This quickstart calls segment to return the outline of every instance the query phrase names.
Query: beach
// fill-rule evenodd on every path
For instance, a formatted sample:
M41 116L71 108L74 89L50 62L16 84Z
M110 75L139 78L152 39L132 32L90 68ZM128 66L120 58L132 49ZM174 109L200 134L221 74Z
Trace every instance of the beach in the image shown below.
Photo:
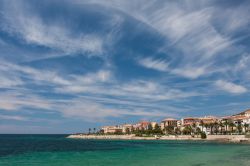
M178 140L182 141L180 140L186 141L184 140L202 141L200 140L206 141L210 141L229 142L240 143L242 142L246 143L250 143L250 139L245 137L245 135L208 135L206 139L202 139L199 137L193 137L189 135L182 135L174 136L176 135L162 136L152 136L140 137L133 135L135 134L127 135L95 135L77 134L74 134L70 135L66 138L79 139L101 139L128 140Z

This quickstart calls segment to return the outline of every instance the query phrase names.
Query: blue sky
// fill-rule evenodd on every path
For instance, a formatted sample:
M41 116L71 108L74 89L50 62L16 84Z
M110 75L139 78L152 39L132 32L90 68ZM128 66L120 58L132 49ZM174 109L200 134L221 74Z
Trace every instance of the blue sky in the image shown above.
M148 1L144 0L130 1L109 0L103 1L89 0L46 0L42 1L28 0L0 0L0 133L69 133L86 131L90 127L98 127L109 124L117 124L142 120L158 121L167 117L180 118L184 116L197 116L212 115L223 116L242 111L250 107L250 46L250 2L241 0L236 1L224 0L219 1L207 0L176 0L160 1L156 0Z

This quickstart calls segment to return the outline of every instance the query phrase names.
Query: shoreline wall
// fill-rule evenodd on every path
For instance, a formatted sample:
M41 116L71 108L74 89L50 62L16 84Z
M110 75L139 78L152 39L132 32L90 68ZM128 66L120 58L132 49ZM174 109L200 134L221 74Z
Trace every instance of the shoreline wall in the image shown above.
M204 140L202 139L198 137L192 137L189 135L182 135L174 136L174 135L158 137L138 137L134 135L71 135L66 138L84 139L105 139L124 140L163 140ZM245 137L245 135L208 135L206 139L203 139L205 140L216 141L235 142L250 142L250 139Z

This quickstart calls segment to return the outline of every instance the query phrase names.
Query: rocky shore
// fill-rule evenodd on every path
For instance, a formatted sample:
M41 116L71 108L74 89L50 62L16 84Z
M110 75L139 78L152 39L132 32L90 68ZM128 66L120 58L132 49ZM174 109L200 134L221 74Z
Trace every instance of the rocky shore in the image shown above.
M250 143L250 138L246 138L245 135L208 135L206 139L202 139L198 137L194 137L187 135L180 135L176 136L174 135L164 136L144 137L140 137L133 135L91 135L77 134L74 134L70 135L66 138L81 139L101 139L120 140L205 140L210 141L227 142L231 142L238 143L242 142L246 143Z

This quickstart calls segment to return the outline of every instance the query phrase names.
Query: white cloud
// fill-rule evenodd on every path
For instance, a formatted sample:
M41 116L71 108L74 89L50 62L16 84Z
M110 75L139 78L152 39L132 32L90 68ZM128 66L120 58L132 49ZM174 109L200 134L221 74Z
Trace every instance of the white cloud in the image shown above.
M235 67L236 72L237 71L241 71L242 73L242 70L246 70L249 66L250 60L250 54L243 54L243 55L239 60Z
M9 75L5 74L0 71L0 88L5 88L12 87L20 85L24 84L22 83L24 82L20 79L14 76Z
M0 69L0 87L6 88L23 86L21 90L16 88L12 94L4 94L0 95L0 109L9 110L19 110L26 107L31 107L37 109L53 110L61 112L66 117L80 118L86 120L91 120L95 119L100 120L111 117L130 115L139 116L162 116L167 115L164 110L168 110L168 115L181 110L175 106L166 106L168 101L174 102L200 95L194 88L186 88L188 83L181 88L176 85L160 82L163 80L135 80L127 82L120 82L116 80L110 69L101 69L96 72L80 75L61 75L55 71L41 70L26 66L1 62ZM156 1L147 2L143 1L131 2L133 1L95 1L95 3L117 9L129 15L151 27L164 37L170 46L178 50L178 54L170 55L174 61L166 61L163 57L162 59L152 58L139 59L138 63L144 67L164 72L168 72L180 76L193 79L224 69L225 66L221 65L215 66L215 62L218 62L222 58L227 59L230 55L221 54L235 44L228 33L221 33L214 25L215 13L219 12L216 6L212 5L207 6L203 3L196 5L186 2L182 5L172 2L156 3ZM72 31L57 23L46 24L43 19L23 6L20 2L16 1L16 6L12 4L6 5L1 13L4 19L0 27L11 35L16 35L27 43L38 45L61 51L66 54L82 53L93 54L102 54L104 45L106 40L97 35L91 34L84 34L74 35ZM62 101L58 99L52 100L33 94L38 90L25 87L25 83L35 85L50 86L52 90L48 93L52 94L57 92L75 97L70 99ZM224 81L223 79L216 81L215 85L220 89L231 93L238 94L247 92L247 88L242 85L238 85L231 82ZM237 31L237 29L248 24L241 19L238 23L235 16L229 27L230 33ZM238 71L246 70L250 58L246 57L241 60L237 67ZM118 27L123 20L122 15L111 20L113 26ZM108 34L108 39L113 39ZM168 49L162 48L163 52ZM134 105L137 109L132 109ZM150 112L147 108L152 108ZM114 105L118 107L111 107Z
M5 91L7 92L1 92L0 97L0 109L8 111L18 111L24 108L42 109L49 110L51 109L51 103L49 102L50 101L42 98L43 97L38 96L27 90L21 89L17 89L14 91L9 91L11 92Z
M181 76L188 78L194 79L204 75L208 73L205 67L196 67L198 68L192 67L188 67L184 68L180 68L172 70L172 73L174 73Z
M144 59L140 59L139 58L138 63L141 65L147 68L148 68L160 71L167 71L168 69L168 63L162 60L158 60L150 58L146 58Z
M24 1L16 1L14 2L8 2L3 4L3 9L2 13L3 17L2 23L0 24L0 28L5 31L12 35L16 35L20 38L24 40L29 44L34 44L47 47L58 51L62 51L65 54L86 53L89 55L99 55L103 53L103 38L94 34L86 34L80 33L74 36L74 32L70 30L65 28L65 26L56 23L46 24L44 22L35 12L30 9Z
M172 69L169 67L167 66L170 65L166 62L162 60L155 60L151 58L147 58L143 59L139 59L138 62L138 63L144 67L151 69L152 69L163 72L167 72L181 76L192 79L195 79L201 76L206 75L209 73L213 72L212 70L208 70L206 66L199 67L191 66L186 66Z
M83 76L75 76L71 80L69 85L65 85L57 87L56 90L57 92L69 94L87 94L98 95L103 95L122 98L123 100L134 99L132 100L157 101L179 99L190 97L199 95L195 92L184 92L178 89L171 88L152 81L148 81L138 80L126 83L117 82L116 80L110 79L113 77L109 77L108 82L103 82L98 76L100 72L89 74Z
M223 80L219 80L215 82L215 84L218 88L227 92L235 94L239 94L246 93L248 90L243 86L235 84L236 83L228 82Z
M174 66L170 60L167 65L163 60L155 60L154 58L142 60L139 63L145 67L161 71L174 70L172 73L189 78L194 79L204 75L210 74L209 69L216 67L218 72L222 71L225 67L224 65L216 66L217 62L222 59L229 59L236 54L228 54L229 50L233 49L237 52L242 52L242 47L236 44L240 39L233 39L233 33L245 27L249 24L249 20L244 18L249 12L244 4L244 3L235 8L222 9L227 11L225 13L221 13L222 7L214 1L201 1L194 3L190 1L181 2L177 1L158 1L158 0L146 2L142 0L135 3L134 1L116 1L110 0L103 2L94 0L88 1L76 0L72 2L82 4L89 3L102 5L111 9L116 9L121 11L150 27L162 35L168 41L166 47L161 50L168 55L168 47L175 48L181 54L169 56L177 56L178 61L174 61ZM192 69L185 71L185 69L190 68L192 65ZM227 20L225 24L223 20ZM205 70L207 67L209 70Z
M185 98L198 95L197 93L191 92L184 92L180 90L171 88L170 89L156 82L139 80L127 83L123 83L116 81L111 70L103 69L92 73L88 73L84 75L75 75L59 76L57 72L48 71L10 63L6 62L2 62L0 68L0 72L7 73L11 73L13 77L19 78L26 78L19 87L13 88L13 91L1 93L0 98L0 109L8 111L17 111L25 108L40 109L51 111L51 110L62 113L63 116L67 117L80 118L86 120L96 120L101 121L109 117L132 115L137 116L162 116L166 115L163 110L165 109L156 104L157 101L177 99ZM25 87L26 83L35 85L49 86L54 88L50 93L55 93L59 92L63 94L69 94L76 97L63 101L59 99L51 100L43 97L39 95L35 95L36 90ZM168 106L169 110L168 114L173 114L178 108ZM102 100L95 100L97 96ZM147 110L150 105L151 111ZM118 107L111 107L116 104ZM134 109L133 106L137 106ZM25 80L28 78L29 81ZM150 101L151 104L147 103Z
M249 6L248 2L243 2L242 4L233 8L225 9L224 7L223 13L217 11L217 15L219 16L219 19L223 20L223 24L222 25L224 29L227 33L231 34L244 31L245 30L249 27L250 21L249 19L246 19L246 16L250 15ZM218 15L219 13L221 14L219 15Z
M0 67L0 74L3 73L5 73L3 79L5 79L5 84L9 83L9 85L19 85L23 83L23 82L21 79L21 77L28 78L35 82L37 84L42 84L43 82L47 82L56 84L65 85L69 84L69 81L68 81L60 76L59 76L57 72L53 71L44 70L40 70L33 68L25 66L18 65L11 63L3 61L1 63L0 61L1 66ZM11 82L6 82L9 80L11 80Z
M151 117L158 117L170 115L171 113L162 112L162 111L144 109L142 108L131 109L123 108L113 108L109 106L81 98L77 98L70 101L64 101L58 105L58 110L64 115L62 116L74 118L83 119L86 121L103 121L107 118L114 117L130 116Z
M12 120L21 121L25 121L28 119L26 117L20 116L16 116L4 115L0 115L0 119L5 120Z

